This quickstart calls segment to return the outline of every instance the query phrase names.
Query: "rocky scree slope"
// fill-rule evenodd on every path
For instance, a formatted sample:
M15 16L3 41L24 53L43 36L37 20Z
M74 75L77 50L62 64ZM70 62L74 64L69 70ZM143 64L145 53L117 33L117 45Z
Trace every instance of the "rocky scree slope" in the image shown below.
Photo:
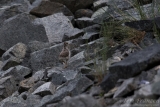
M113 0L115 1L109 0L54 0L0 0L0 54L1 58L0 63L0 107L121 107L133 107L141 105L155 106L159 107L159 103L155 103L159 101L160 65L160 45L153 30L156 24L157 30L158 31L160 27L160 21L158 7L159 1L145 0L139 4L145 10L150 10L154 2L156 4L154 10L155 14L154 18L150 17L146 20L141 20L141 16L131 4L135 0ZM120 21L124 19L122 15L118 13L117 9L130 14L127 18L135 18L136 21L125 22L123 25L134 29L144 36L137 43L135 40L127 41L121 45L116 39L118 35L107 42L112 41L108 45L105 40L107 35L101 33L102 22L110 22L112 19ZM59 62L58 57L65 41L66 41L70 44L71 52L71 57L68 62L69 66L66 68ZM144 11L147 16L151 16L149 11ZM107 59L103 59L103 55L107 55ZM106 52L106 44L109 48ZM146 102L149 100L153 102Z

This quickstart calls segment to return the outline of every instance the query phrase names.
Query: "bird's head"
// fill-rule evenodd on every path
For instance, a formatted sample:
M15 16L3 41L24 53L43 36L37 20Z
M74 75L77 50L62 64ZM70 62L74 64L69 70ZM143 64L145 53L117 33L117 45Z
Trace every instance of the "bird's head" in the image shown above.
M64 42L64 48L69 48L69 43L68 42Z

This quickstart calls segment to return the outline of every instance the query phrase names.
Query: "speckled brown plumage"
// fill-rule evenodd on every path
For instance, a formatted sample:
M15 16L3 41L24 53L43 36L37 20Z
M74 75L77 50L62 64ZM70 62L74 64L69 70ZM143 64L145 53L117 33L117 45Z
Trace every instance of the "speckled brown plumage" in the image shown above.
M70 56L70 51L68 42L64 42L64 45L62 50L59 55L59 59L62 63L63 62L64 67L65 69L68 65L67 61L69 60Z

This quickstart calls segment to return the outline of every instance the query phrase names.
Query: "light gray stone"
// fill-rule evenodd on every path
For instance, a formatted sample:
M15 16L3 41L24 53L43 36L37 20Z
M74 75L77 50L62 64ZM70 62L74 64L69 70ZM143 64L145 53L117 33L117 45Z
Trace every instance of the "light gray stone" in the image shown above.
M42 96L51 95L55 93L56 87L52 82L48 82L44 84L37 88L32 94L38 95Z
M48 37L49 42L53 42L57 43L58 42L62 42L62 39L64 34L72 31L73 27L73 26L69 19L61 13L56 13L56 14L42 18L37 19L36 18L35 23L39 24L38 23L43 25L45 27L46 33Z

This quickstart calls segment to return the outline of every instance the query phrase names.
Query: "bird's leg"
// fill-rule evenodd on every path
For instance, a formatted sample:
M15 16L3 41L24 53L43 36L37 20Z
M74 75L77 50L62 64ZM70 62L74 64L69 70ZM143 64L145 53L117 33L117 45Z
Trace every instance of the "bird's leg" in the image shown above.
M65 60L64 64L64 68L67 68L68 64L67 65L67 60Z

